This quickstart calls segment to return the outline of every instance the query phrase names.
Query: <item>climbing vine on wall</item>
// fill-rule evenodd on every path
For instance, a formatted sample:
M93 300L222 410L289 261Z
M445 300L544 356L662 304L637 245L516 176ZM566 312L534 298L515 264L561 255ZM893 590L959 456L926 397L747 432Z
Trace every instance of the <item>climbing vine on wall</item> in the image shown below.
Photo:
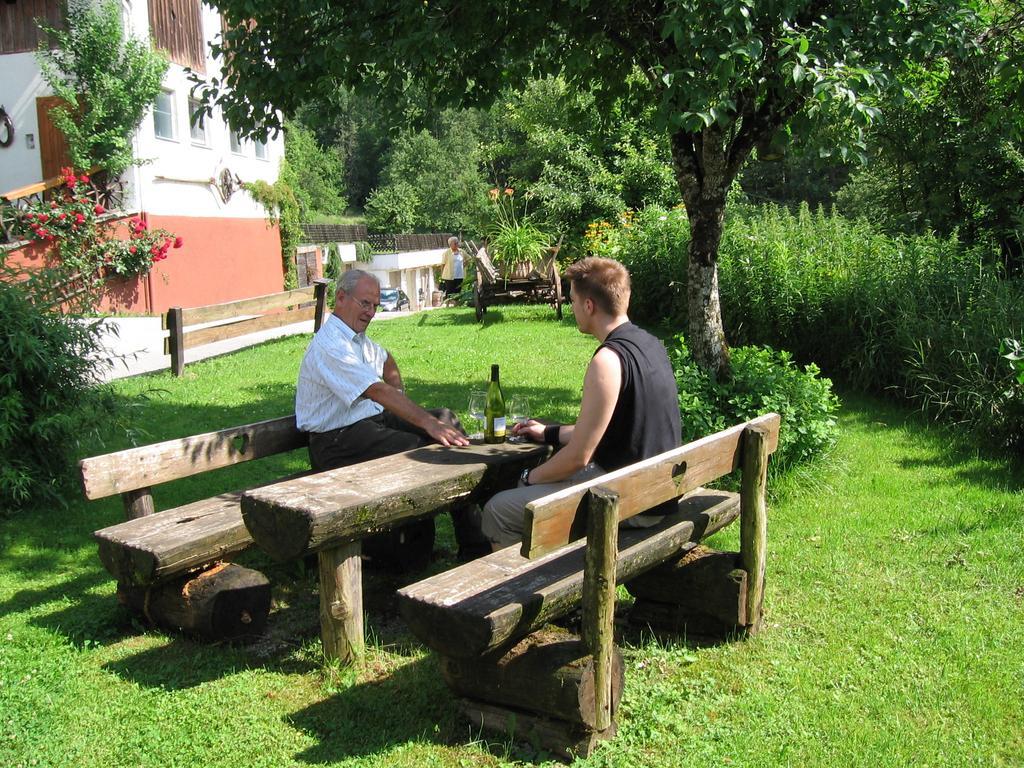
M293 289L298 285L295 258L296 249L302 241L301 218L301 209L293 189L290 185L280 179L274 184L261 181L243 183L243 187L266 209L270 225L279 225L284 276L284 289Z

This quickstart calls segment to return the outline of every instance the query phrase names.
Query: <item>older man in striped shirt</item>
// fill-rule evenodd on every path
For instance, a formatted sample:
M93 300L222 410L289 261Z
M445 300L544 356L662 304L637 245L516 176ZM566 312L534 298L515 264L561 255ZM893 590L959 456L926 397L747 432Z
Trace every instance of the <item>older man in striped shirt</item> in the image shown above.
M309 451L313 469L320 470L343 466L411 449L433 441L445 446L465 446L468 442L454 414L448 409L426 410L406 396L398 366L387 350L366 336L366 331L379 306L380 288L377 278L369 272L356 269L344 273L339 281L334 311L310 343L301 364L296 391L297 428L310 433Z
M469 443L454 413L447 408L426 410L406 396L398 366L388 351L365 335L379 307L380 287L375 275L355 268L343 274L338 283L335 307L311 342L300 365L296 394L296 416L298 429L309 432L309 454L313 468L317 471L351 465L436 442L444 446L465 446ZM461 559L469 559L487 548L480 530L478 507L451 511ZM434 525L432 519L418 525Z

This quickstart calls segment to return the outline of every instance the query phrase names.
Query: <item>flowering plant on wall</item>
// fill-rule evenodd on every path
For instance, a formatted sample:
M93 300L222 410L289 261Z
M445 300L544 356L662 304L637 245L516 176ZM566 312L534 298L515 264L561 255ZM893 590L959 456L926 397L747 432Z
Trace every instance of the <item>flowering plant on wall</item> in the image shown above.
M97 279L110 276L129 277L147 274L154 263L167 258L169 249L182 247L182 240L163 229L150 229L142 218L118 219L106 217L107 211L97 199L87 174L65 167L62 171L63 185L50 200L38 199L28 204L19 215L19 229L28 239L54 245L63 267Z

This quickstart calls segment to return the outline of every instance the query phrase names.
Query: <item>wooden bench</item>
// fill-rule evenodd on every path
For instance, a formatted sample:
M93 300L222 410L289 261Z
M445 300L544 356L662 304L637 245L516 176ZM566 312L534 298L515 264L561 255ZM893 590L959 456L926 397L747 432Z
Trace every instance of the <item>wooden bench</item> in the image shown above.
M364 646L361 563L362 541L369 536L445 511L486 500L492 493L514 486L522 467L538 465L548 454L547 446L507 443L494 446L476 442L465 448L424 447L346 467L313 474L244 492L241 501L242 516L255 544L277 560L289 560L315 551L319 558L321 638L326 658L350 661L361 657Z
M270 605L269 582L261 573L226 562L253 543L243 521L239 504L241 492L222 493L207 499L156 512L151 488L175 480L304 447L308 444L308 435L296 428L294 415L82 459L79 465L84 497L95 500L120 493L128 520L95 532L101 562L117 581L119 598L156 624L213 639L229 638L258 633L265 624Z
M511 547L398 590L400 611L415 635L441 655L441 669L463 712L475 726L525 736L563 754L588 754L598 740L614 735L616 709L624 678L622 661L614 647L612 623L617 580L640 594L636 605L649 623L676 630L708 626L709 617L725 630L753 633L759 628L763 591L766 530L765 482L768 457L777 447L779 416L770 414L532 502L526 506L523 547ZM694 551L700 540L737 518L741 519L741 552L699 557ZM582 639L538 639L534 632L583 604ZM669 500L680 498L677 511L651 528L618 528L618 523ZM702 486L743 467L741 494L705 490Z
M327 310L326 302L328 281L318 277L307 287L235 301L192 308L171 307L162 317L162 327L170 332L164 342L164 353L171 356L171 369L176 376L183 375L186 349L265 330L314 319L314 334L324 321ZM185 330L201 324L206 327Z

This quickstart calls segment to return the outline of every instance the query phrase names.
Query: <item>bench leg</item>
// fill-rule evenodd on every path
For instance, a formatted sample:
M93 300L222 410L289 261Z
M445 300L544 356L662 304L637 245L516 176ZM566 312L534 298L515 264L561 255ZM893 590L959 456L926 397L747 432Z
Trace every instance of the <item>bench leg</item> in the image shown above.
M618 495L599 487L589 491L587 542L585 554L582 605L582 638L589 653L593 656L595 713L594 726L595 731L605 731L613 724L612 687L612 666L614 646L614 630L613 625L616 588L616 560L618 545Z
M743 568L747 571L746 622L747 633L753 635L759 630L762 612L766 565L767 531L766 478L768 459L768 431L761 427L749 427L744 431L743 442L740 522L740 551Z
M364 650L364 636L361 582L361 544L357 541L319 552L321 640L325 657L330 660L336 659L342 662L351 662L361 657Z

